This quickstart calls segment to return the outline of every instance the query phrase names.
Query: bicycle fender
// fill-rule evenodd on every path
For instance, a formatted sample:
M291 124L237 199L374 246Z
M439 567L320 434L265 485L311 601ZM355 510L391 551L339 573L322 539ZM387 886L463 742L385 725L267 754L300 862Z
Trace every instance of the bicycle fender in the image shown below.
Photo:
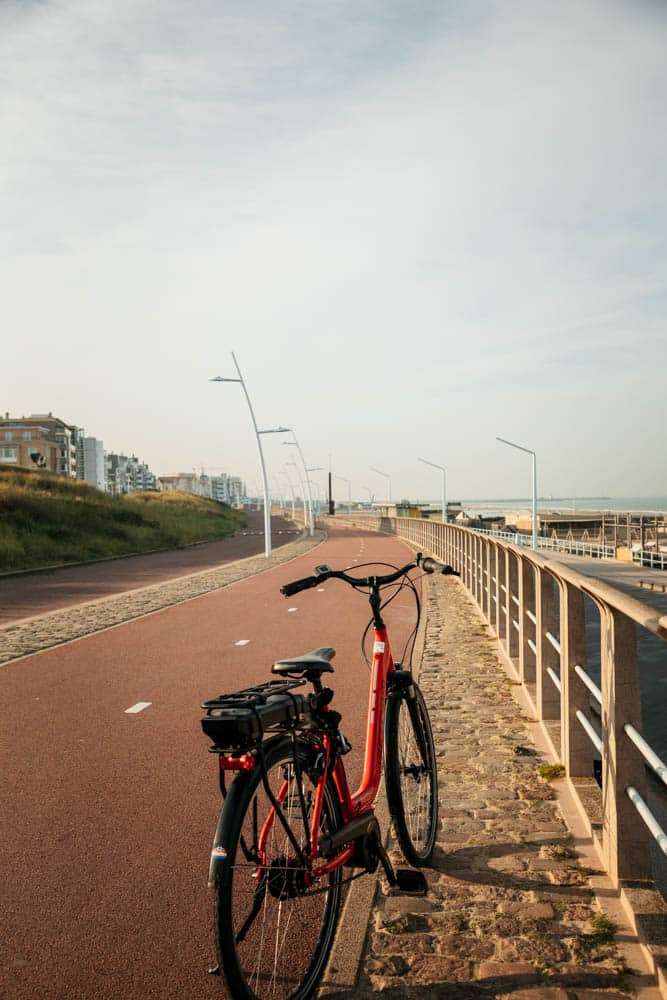
M226 867L229 862L227 846L223 840L223 827L227 810L233 811L246 781L250 780L253 771L240 770L230 787L218 819L210 856L208 880L209 887L222 878L226 871ZM262 750L267 753L274 744L286 738L284 734L279 734L263 743ZM262 765L258 762L258 771Z
M227 860L227 850L222 841L223 810L221 812L218 821L214 837L211 853L209 867L208 882L209 888L216 882L220 880L223 874Z

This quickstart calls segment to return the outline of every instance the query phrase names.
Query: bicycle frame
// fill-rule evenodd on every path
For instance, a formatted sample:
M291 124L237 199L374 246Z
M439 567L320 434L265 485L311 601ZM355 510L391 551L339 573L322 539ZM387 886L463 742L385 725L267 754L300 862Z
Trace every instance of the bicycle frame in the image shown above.
M395 668L386 627L374 629L373 654L369 690L364 767L361 782L356 792L350 792L343 760L339 755L331 771L341 805L344 825L372 808L378 793L382 771L385 712L388 676ZM330 770L331 742L329 736L324 736L324 743L326 755L325 767L318 781L310 827L310 861L314 863L318 855L318 833L323 803L326 780ZM337 853L333 858L313 870L312 877L316 879L347 863L354 854L354 845L350 844ZM259 846L261 854L263 847L262 840L274 821L272 817L265 826ZM287 781L276 797L278 802L282 802L287 791Z
M337 760L334 775L342 803L344 821L349 821L372 807L378 794L382 771L385 713L388 676L395 668L388 636L387 628L374 629L373 656L369 689L364 767L361 782L357 790L350 795L342 759Z

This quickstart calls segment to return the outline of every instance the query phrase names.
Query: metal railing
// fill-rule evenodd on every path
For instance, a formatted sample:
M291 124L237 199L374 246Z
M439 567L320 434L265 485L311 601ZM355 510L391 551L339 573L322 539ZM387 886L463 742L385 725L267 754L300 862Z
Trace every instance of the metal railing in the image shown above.
M655 552L648 550L640 550L638 551L633 551L632 556L633 562L638 563L647 568L653 568L663 570L667 569L667 553L659 552Z
M605 584L493 534L427 520L353 515L339 520L404 538L460 570L462 581L495 633L510 664L566 773L585 813L585 799L590 798L595 750L601 756L602 780L599 798L602 826L589 817L590 833L596 840L608 874L617 888L627 880L651 880L650 836L667 856L667 835L646 803L647 767L666 785L667 768L642 736L637 637L638 627L667 641L667 617ZM599 688L587 671L585 597L590 598L599 612L599 636L595 653L599 655L601 682ZM588 788L582 799L577 788Z
M600 543L566 539L546 538L538 536L537 542L539 550L553 551L584 556L591 558L615 558L615 547ZM532 535L488 529L474 528L474 532L525 547L532 547Z

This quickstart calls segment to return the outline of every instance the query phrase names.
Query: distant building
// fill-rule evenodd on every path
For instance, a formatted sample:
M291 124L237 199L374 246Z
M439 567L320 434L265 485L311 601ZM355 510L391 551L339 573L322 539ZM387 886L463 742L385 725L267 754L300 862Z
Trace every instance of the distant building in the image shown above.
M230 505L240 507L247 494L245 483L239 477L227 476L227 491L228 499L225 501Z
M191 493L195 495L209 497L219 502L223 502L233 506L241 506L245 493L245 485L239 477L230 476L224 473L210 477L204 473L199 475L195 472L167 474L158 477L160 490L171 490Z
M241 506L242 501L246 494L245 486L242 480L238 477L231 476L227 474L223 473L219 475L211 478L211 497L217 501L225 503L231 506Z
M151 471L146 463L141 462L135 454L130 456L109 452L106 456L106 475L108 492L115 494L126 494L134 492L152 491L159 489L157 478Z
M158 476L158 488L163 491L173 491L188 492L196 495L198 493L197 484L198 477L195 472L185 473L169 474Z
M105 455L102 441L94 437L84 436L81 440L80 455L81 459L77 470L79 478L105 492L107 481Z
M225 472L219 475L211 477L211 497L218 502L229 503L228 485L229 477Z
M82 429L53 416L52 414L33 414L28 417L13 418L7 413L0 420L0 462L1 466L50 471L71 478L77 478L78 465L81 459L81 443L84 433Z

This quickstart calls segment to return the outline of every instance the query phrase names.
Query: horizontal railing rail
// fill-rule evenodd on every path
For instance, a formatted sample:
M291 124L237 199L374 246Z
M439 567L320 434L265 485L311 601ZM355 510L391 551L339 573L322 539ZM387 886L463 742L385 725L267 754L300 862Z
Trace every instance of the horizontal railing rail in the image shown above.
M553 551L584 556L592 558L615 558L615 547L600 543L571 539L546 538L538 536L537 542L539 550ZM475 528L473 530L477 533L527 547L532 547L532 535L523 534L519 532L510 532L491 529Z
M462 581L497 636L508 663L515 672L576 793L585 778L593 782L595 752L601 757L601 837L595 820L589 819L591 834L596 838L608 874L617 887L626 881L651 880L650 836L663 854L667 855L667 835L647 804L647 767L667 785L667 767L645 740L642 731L637 632L639 627L667 641L667 616L604 583L515 543L515 537L426 520L367 515L342 516L345 522L399 536L454 566L461 574ZM600 686L588 675L585 598L591 598L599 616L599 635L594 653L600 664Z
M658 569L663 570L667 569L667 553L661 552L654 552L650 550L633 551L632 556L633 562L638 563L647 568Z

